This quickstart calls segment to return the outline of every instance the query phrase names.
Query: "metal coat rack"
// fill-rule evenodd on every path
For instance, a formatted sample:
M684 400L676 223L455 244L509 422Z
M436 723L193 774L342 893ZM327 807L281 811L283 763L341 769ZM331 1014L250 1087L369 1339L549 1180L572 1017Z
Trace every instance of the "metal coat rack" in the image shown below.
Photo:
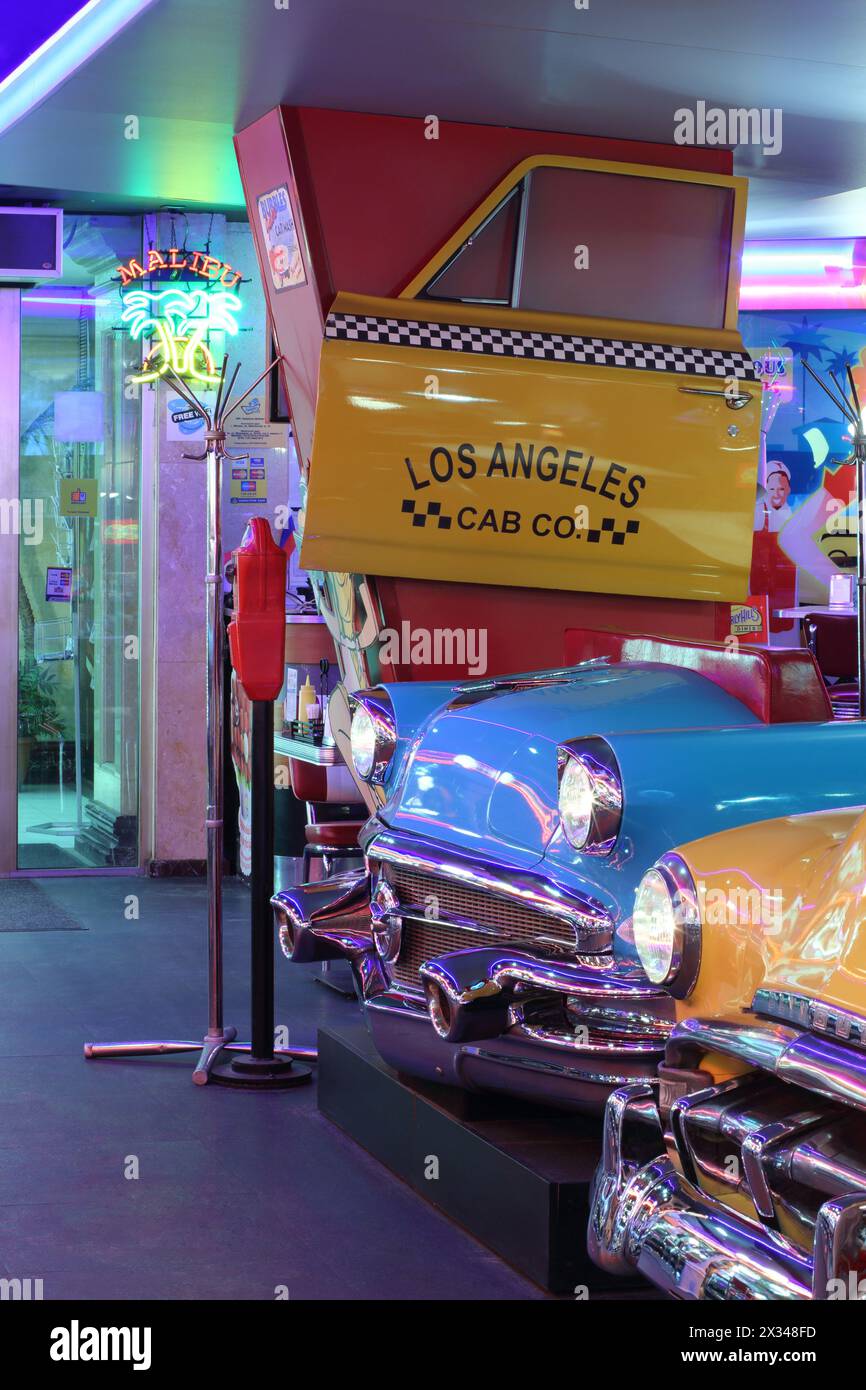
M222 470L223 460L238 461L249 455L233 455L226 449L226 423L282 358L274 358L243 394L232 400L241 363L235 365L227 384L228 356L223 359L212 415L184 380L169 366L164 374L191 410L205 421L205 452L182 457L207 464L207 672L206 701L207 749L207 814L208 962L208 1031L203 1040L153 1040L84 1044L84 1056L89 1059L149 1056L199 1051L192 1081L201 1086L207 1083L221 1051L251 1053L252 1043L236 1042L237 1028L225 1024L223 1014L223 947L222 916L224 773L223 731L224 727L223 675L225 638L222 605L222 538L221 515ZM313 1060L318 1056L314 1047L274 1047L276 1056Z

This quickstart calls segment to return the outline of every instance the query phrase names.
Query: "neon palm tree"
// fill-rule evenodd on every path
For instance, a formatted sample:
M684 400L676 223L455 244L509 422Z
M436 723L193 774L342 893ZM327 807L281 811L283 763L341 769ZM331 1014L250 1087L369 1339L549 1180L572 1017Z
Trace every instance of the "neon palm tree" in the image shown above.
M128 324L132 338L153 337L157 340L144 359L141 372L132 379L138 382L155 381L170 368L180 377L192 377L206 384L215 384L220 378L205 339L209 332L222 331L233 335L238 332L237 314L242 306L239 296L223 290L210 293L201 286L189 291L173 286L159 291L135 290L124 296L121 319Z

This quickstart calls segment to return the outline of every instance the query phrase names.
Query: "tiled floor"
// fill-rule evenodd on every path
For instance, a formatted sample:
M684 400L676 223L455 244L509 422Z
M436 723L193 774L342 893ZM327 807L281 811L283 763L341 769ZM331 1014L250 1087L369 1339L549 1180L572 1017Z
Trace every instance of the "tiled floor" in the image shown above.
M43 880L45 892L88 926L87 932L0 933L0 1273L44 1280L44 1298L182 1299L187 1298L272 1299L279 1285L294 1299L533 1299L545 1296L413 1194L318 1114L313 1084L291 1092L262 1095L191 1084L191 1057L134 1061L84 1061L84 1040L201 1036L206 1029L205 892L200 880L153 880L114 877ZM293 1042L314 1044L318 1023L343 1019L355 1006L313 983L314 967L284 967L278 961L276 1022L288 1025ZM225 894L226 1019L247 1035L247 892L230 881Z

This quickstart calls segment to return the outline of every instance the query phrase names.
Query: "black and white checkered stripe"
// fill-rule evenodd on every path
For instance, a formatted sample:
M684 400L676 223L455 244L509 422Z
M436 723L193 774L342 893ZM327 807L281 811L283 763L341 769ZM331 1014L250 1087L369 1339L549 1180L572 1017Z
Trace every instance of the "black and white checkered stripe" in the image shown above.
M416 348L436 349L485 355L582 364L719 378L732 378L757 381L756 365L747 354L713 349L527 331L336 313L330 313L326 323L325 338Z

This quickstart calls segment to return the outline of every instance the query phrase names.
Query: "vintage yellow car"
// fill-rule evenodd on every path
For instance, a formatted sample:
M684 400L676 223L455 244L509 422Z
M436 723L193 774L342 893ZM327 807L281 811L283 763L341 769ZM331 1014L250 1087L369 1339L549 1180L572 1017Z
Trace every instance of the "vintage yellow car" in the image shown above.
M860 806L771 820L705 837L665 855L645 874L635 896L634 941L648 975L675 995L677 1016L657 1082L621 1087L607 1102L603 1159L596 1176L589 1232L590 1250L598 1265L619 1272L638 1270L667 1293L681 1299L866 1299L866 809Z

